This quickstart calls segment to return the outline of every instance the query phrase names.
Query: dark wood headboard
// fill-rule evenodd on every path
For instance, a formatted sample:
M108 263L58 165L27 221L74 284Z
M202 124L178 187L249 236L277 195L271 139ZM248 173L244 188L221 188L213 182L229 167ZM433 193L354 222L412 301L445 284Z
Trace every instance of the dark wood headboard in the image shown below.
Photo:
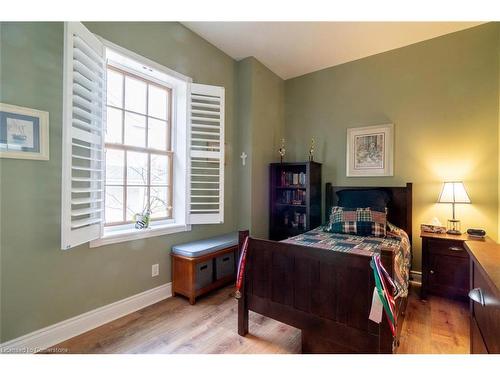
M325 198L325 207L326 221L328 221L331 208L337 204L338 197L336 193L341 190L348 189L381 189L387 191L391 199L388 205L388 221L402 229L405 230L409 237L410 241L412 240L412 183L407 183L405 187L358 187L334 186L330 183L326 183Z

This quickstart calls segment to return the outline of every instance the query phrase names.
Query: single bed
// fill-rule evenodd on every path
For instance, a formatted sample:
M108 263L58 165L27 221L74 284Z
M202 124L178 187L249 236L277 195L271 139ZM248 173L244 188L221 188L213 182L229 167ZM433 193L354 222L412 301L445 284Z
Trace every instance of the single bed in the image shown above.
M384 239L364 238L348 235L334 235L317 229L281 242L249 238L244 277L241 289L241 297L238 302L238 334L245 336L248 332L248 313L251 310L302 330L302 353L393 353L397 350L399 334L402 326L407 299L404 295L396 300L397 334L394 338L385 317L379 325L368 319L375 284L370 262L373 252L380 253L382 263L393 278L407 288L409 270L412 220L412 184L408 183L405 187L382 187L390 196L387 220L407 233L406 240L401 240L405 235L401 233L400 240L391 235ZM366 189L366 187L336 187L326 183L325 206L326 216L337 203L337 192L343 189ZM240 248L248 232L240 231ZM409 243L406 250L399 245L405 241Z

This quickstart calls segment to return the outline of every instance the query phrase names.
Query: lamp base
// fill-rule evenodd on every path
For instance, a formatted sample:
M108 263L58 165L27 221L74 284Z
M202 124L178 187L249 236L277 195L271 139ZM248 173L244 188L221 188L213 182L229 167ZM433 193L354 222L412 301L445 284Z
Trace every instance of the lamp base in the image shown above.
M461 231L461 225L460 220L454 219L448 219L447 226L447 234L455 235L459 235L462 234Z

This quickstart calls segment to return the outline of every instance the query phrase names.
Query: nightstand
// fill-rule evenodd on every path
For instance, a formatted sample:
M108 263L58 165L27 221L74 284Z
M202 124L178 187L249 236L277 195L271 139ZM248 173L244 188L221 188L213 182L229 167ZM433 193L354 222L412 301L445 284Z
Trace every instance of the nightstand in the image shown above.
M455 235L421 232L422 244L422 277L421 298L425 299L428 294L434 294L442 296L467 300L467 296L469 291L469 256L464 246L464 242L472 240L467 234ZM486 239L479 239L476 241L491 241L487 236Z

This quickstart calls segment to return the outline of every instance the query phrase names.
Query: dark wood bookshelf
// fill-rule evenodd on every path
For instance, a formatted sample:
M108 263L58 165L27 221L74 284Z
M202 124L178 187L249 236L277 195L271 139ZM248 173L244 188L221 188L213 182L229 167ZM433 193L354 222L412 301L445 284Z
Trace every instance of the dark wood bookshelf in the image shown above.
M313 229L321 224L321 163L313 162L298 162L296 163L274 163L270 164L270 228L269 239L277 241L292 237Z

